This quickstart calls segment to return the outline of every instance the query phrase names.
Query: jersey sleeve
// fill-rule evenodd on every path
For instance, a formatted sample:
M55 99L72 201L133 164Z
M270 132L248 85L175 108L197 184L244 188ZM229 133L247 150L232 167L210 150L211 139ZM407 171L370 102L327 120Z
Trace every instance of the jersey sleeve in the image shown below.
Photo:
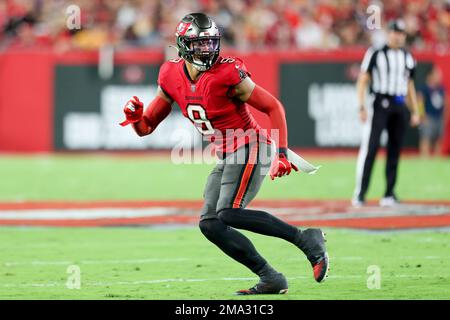
M406 57L406 66L407 68L410 72L410 79L414 79L416 69L416 65L417 65L416 61L410 52L407 52Z
M170 70L172 65L170 64L174 64L174 63L170 61L165 61L161 66L159 71L157 83L166 96L168 96L173 101L172 96L170 93L170 82L171 84L170 77Z
M231 87L235 86L248 77L251 77L251 73L247 69L244 63L241 59L233 57L226 58L222 58L219 62L224 64L225 68L224 77L227 85Z
M373 49L375 48L370 47L366 52L364 56L363 60L361 64L361 71L364 72L371 73L373 68L375 64L375 59L376 53L375 55L376 50Z

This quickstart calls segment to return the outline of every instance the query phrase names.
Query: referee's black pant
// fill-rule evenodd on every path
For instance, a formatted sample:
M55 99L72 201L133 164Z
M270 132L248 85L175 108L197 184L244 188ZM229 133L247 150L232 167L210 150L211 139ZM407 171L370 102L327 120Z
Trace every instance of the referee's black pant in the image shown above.
M379 147L382 131L386 128L388 135L387 152L386 167L385 171L386 177L386 184L385 197L394 195L394 189L396 181L399 158L405 132L407 128L410 114L405 104L396 102L393 97L384 95L376 94L372 105L372 109L368 109L368 118L364 126L363 135L358 158L357 165L355 196L359 200L364 201L369 184L374 161Z

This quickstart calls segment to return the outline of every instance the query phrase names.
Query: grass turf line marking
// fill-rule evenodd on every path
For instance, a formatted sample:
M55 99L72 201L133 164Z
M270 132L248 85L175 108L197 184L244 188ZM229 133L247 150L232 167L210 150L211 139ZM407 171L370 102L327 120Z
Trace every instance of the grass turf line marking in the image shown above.
M180 214L186 214L189 216L196 216L198 210L194 209L186 209L174 207L149 207L147 208L91 208L69 209L43 209L13 210L0 210L0 220L87 220L102 219L125 218L138 218L162 216L170 216ZM407 216L434 216L447 215L450 209L449 206L435 206L412 205L408 206L401 206L393 208L367 207L356 209L352 208L348 208L341 212L342 209L337 209L337 211L324 214L324 209L320 207L316 208L263 208L263 210L271 212L275 211L277 216L295 216L305 221L312 220L330 220L360 218L373 218Z
M133 218L146 217L163 216L179 214L182 210L178 208L158 207L153 207L151 208L133 208L129 209L119 208L91 209L66 209L62 210L54 209L42 209L17 211L11 210L0 210L0 220L9 220L7 219L19 220L89 220L105 218Z
M96 260L62 261L40 261L18 262L12 261L3 263L4 266L33 265L60 265L83 264L139 264L165 262L176 262L181 261L194 260L187 258L150 258L148 259L142 259L120 260Z
M193 279L173 279L175 278L163 279L146 280L128 281L104 282L83 282L81 286L88 287L101 287L117 285L135 285L154 284L178 282L204 282L227 281L256 281L259 279L255 277L243 277L239 278L231 277L223 277L225 278ZM66 282L50 282L46 283L15 284L10 283L1 284L0 287L10 288L21 287L62 287L66 286ZM434 275L409 275L401 274L392 276L386 275L382 277L389 279L402 278L441 278L448 279L449 277L438 276ZM330 275L327 280L340 279L366 279L368 275L334 275ZM303 279L308 279L312 277L308 276L297 276L295 277L287 277L288 281Z
M8 267L12 266L29 265L60 265L83 264L99 264L97 265L106 264L139 264L172 262L185 261L198 261L197 259L187 258L151 258L145 259L135 259L113 260L86 260L60 261L56 260L54 261L50 260L46 261L13 261L3 262L2 265ZM398 259L424 259L428 260L443 259L445 260L450 259L450 257L444 256L399 256ZM341 257L330 257L331 260L347 260L351 261L356 260L364 260L364 258L359 256L343 256ZM210 258L204 259L201 261L209 261L222 260L222 257L218 257L216 258ZM302 260L304 257L298 257L296 258L290 258L286 261L295 261Z

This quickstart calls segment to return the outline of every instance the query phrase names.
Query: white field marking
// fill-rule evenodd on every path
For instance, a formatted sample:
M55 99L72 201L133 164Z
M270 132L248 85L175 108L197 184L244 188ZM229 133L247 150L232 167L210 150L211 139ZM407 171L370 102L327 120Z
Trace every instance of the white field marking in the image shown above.
M433 242L436 240L432 238L419 238L415 240L417 241L416 242L420 243L424 243Z
M83 264L138 264L155 263L176 262L181 261L194 260L187 258L150 258L148 259L141 259L119 260L96 260L58 261L24 261L20 262L12 261L3 263L4 266L31 265L60 265Z
M441 259L447 260L445 259L450 259L450 256L396 256L392 258L399 260L404 259L424 259L428 260ZM330 260L351 260L349 261L356 260L369 260L373 258L371 257L350 256L338 256L334 257L330 257ZM299 257L286 259L286 261L296 261L301 260L304 258L300 256Z
M257 281L257 277L225 277L221 278L206 278L190 279L176 278L147 280L127 281L103 282L83 282L83 286L87 287L92 286L100 287L118 285L136 285L155 284L177 282L205 282L228 281ZM0 284L0 287L5 287L9 288L18 287L66 287L66 282L49 282L47 283L36 283L16 284L10 283L4 284ZM383 277L389 279L394 278L436 278L440 276L433 275L409 275L401 274L392 276L384 275ZM327 279L366 279L367 275L330 275ZM309 279L312 276L298 276L296 277L288 277L287 280Z
M75 263L78 264L140 264L161 263L183 261L194 261L198 262L222 260L224 259L222 257L201 259L202 260L196 259L180 257L181 258L153 258L113 260L78 260L68 261L51 260L43 261L39 260L29 261L11 261L0 263L4 266L35 265L70 265ZM450 259L450 256L399 256L394 258L399 260L404 259L424 259L428 260L443 259ZM358 260L367 260L371 257L349 256L337 256L335 257L330 257L330 260L347 260L351 261ZM286 261L296 261L303 260L303 257L299 256L300 257L286 259Z
M429 260L438 259L450 259L450 256L396 256L392 258L399 259L425 259ZM349 260L361 260L365 258L361 257L335 257L333 258L329 258L334 260L336 259ZM366 258L369 259L369 257Z
M0 220L55 220L88 220L106 218L134 218L160 216L168 216L178 214L186 214L196 216L198 210L189 208L185 209L177 207L162 207L130 208L123 207L121 208L91 208L69 209L39 209L17 210L0 210ZM255 206L254 208L270 211L275 210L278 216L291 215L297 219L306 220L331 220L355 218L385 217L396 216L436 216L448 214L450 206L446 205L414 205L403 205L393 208L365 207L363 213L353 209L343 212L323 213L323 207L291 208L273 208L262 206Z
M179 208L159 207L153 207L151 208L116 208L94 209L47 209L25 210L13 211L15 210L0 210L0 220L50 220L88 220L106 218L133 218L159 216L163 216L179 214L187 211Z
M366 258L355 256L357 257L329 257L329 259L334 261L335 260L348 260L352 261L357 260L363 260ZM298 257L285 259L283 260L287 261L303 261L305 257L304 257L300 255Z
M198 262L224 260L222 257L218 257L214 258L208 258L199 260L190 258L157 258L141 259L119 260L86 260L60 261L56 260L54 261L50 260L44 261L37 260L33 261L10 261L2 263L5 266L34 265L61 265L82 264L145 264L149 263L187 261L196 261ZM341 257L330 257L330 260L364 260L365 258L357 256L354 257L350 256L345 256ZM417 258L434 259L438 259L441 257L399 257L402 258L406 258L410 259ZM300 257L286 259L286 261L296 261L303 260L303 257L299 256Z
M10 288L14 288L33 287L62 287L66 285L65 283L51 282L47 283L39 283L21 284L2 284L1 287Z
M26 249L35 248L52 248L56 247L60 248L62 243L55 242L50 243L27 243ZM145 248L155 247L162 248L160 247L168 248L168 244L163 242L153 242L149 241L145 244L141 241L136 240L134 242ZM85 247L92 248L93 244L90 242L82 242L84 243L69 244L65 244L65 247L73 247L80 248ZM3 249L9 249L12 247L11 244L5 245L7 244L0 244L0 251ZM129 243L114 243L114 246L129 246ZM206 243L199 244L198 247L209 247L209 243L205 242ZM35 227L30 227L33 228Z
M399 212L380 212L382 211L374 212L340 212L327 214L309 215L308 216L304 215L298 214L298 219L303 221L314 220L334 220L360 218L372 218L393 217L397 217L401 216L407 217L418 216L422 217L427 216L434 216L447 215L450 209L446 208L445 210L435 210L434 212L418 213L397 211ZM289 218L293 218L290 215Z

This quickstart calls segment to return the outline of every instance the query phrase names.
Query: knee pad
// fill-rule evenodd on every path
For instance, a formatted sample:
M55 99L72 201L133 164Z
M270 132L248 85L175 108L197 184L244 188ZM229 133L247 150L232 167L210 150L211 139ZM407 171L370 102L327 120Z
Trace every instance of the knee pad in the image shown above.
M199 223L199 227L202 233L208 238L215 235L219 234L222 230L224 226L222 222L216 218L212 219L208 219L202 220Z
M227 225L233 225L241 209L239 208L226 208L228 209L224 209L219 212L218 211L218 216L221 221Z

